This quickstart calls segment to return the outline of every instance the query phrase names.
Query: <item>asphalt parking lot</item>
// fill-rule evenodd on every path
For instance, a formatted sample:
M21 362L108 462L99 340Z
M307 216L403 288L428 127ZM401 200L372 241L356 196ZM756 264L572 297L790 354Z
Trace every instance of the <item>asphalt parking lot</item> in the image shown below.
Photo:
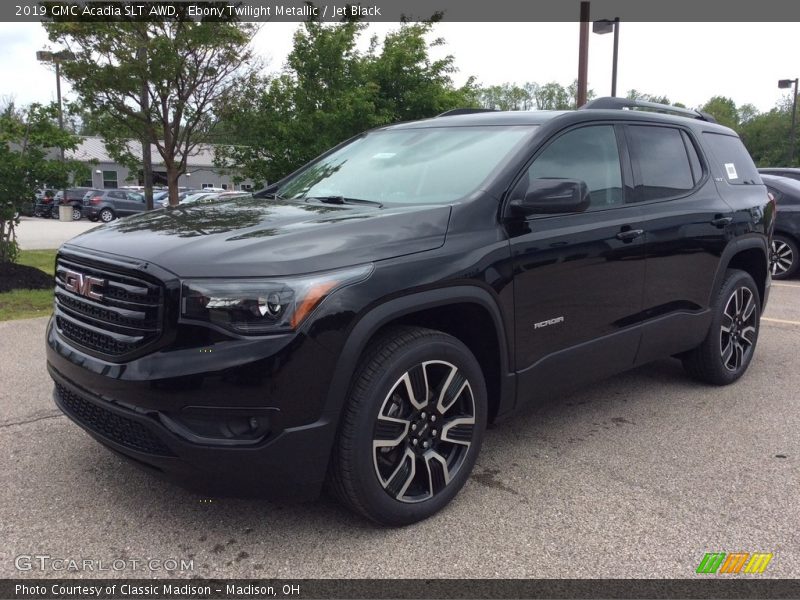
M73 237L98 226L102 224L83 218L79 221L61 222L59 220L34 217L20 217L20 223L16 228L17 239L22 249L49 249L58 247L62 243Z
M755 359L747 375L733 387L705 387L686 378L676 360L662 361L600 383L490 429L473 476L452 505L429 521L402 529L380 529L352 515L328 499L301 505L277 505L258 500L205 499L151 477L102 448L54 408L44 362L44 318L0 323L0 453L3 457L0 491L0 577L82 576L73 572L17 572L14 557L33 554L102 560L192 559L191 572L135 571L87 573L83 576L178 576L263 578L368 577L484 577L691 578L705 552L773 552L775 557L761 577L800 578L800 393L800 281L774 284Z

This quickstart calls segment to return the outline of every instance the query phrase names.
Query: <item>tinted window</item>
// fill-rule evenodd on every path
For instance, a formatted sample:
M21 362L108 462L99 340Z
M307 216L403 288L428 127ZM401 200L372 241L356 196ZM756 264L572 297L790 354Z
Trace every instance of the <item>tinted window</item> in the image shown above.
M120 199L126 199L126 194L123 192L114 191L107 193L110 198L119 200Z
M528 172L529 179L544 178L576 179L584 181L589 188L591 201L590 210L623 204L623 198L620 163L616 135L612 125L584 127L570 131L557 138L535 159Z
M705 132L703 136L724 178L731 184L762 184L761 179L752 160L740 139L734 136Z
M703 175L703 169L695 146L693 142L686 132L682 130L681 134L688 154L694 180L695 184L699 182Z
M693 188L695 183L686 148L680 130L668 127L644 126L628 126L628 136L633 162L637 202L673 197L684 194Z

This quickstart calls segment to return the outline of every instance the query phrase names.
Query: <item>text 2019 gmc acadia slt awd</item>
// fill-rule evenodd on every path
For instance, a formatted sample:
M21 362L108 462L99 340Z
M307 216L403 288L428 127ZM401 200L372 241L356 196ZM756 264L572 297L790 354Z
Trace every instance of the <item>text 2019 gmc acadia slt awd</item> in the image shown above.
M425 519L447 504L466 481L478 455L486 425L550 393L665 357L678 356L696 379L718 385L736 382L752 360L770 284L768 257L776 208L738 136L700 113L677 116L648 112L636 101L598 99L582 110L563 112L455 112L432 119L378 128L342 144L253 198L203 202L133 216L81 234L58 250L55 310L47 332L47 360L58 406L100 442L151 470L214 494L255 493L294 499L314 497L326 481L346 506L379 523L398 525Z

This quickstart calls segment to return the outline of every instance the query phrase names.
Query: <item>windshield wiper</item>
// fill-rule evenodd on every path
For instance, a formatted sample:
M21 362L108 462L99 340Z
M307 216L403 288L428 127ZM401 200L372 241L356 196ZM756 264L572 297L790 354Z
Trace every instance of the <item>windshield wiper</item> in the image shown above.
M315 200L324 203L342 205L346 204L369 205L377 206L378 208L382 208L383 204L379 202L371 200L358 199L332 195L333 196L311 197L303 198L307 201Z

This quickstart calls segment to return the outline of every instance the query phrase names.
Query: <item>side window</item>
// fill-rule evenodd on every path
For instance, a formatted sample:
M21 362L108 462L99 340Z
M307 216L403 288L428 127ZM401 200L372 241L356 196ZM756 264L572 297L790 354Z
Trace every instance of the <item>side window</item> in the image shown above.
M751 158L740 139L736 136L716 133L704 132L703 136L704 140L708 145L714 157L723 176L728 183L736 185L749 184L761 184L762 180Z
M703 175L703 169L695 146L692 140L684 130L681 134L688 154L694 180L695 184L698 184Z
M123 200L127 197L126 196L124 192L113 191L108 193L108 197L114 200Z
M694 177L689 154L680 130L669 127L632 125L627 128L627 134L630 147L634 173L636 201L645 201L663 199L681 195L693 189L696 181ZM695 154L695 159L699 168L699 160Z
M551 142L535 160L528 170L528 181L540 178L573 179L585 181L589 190L591 202L589 210L593 210L622 205L624 201L619 153L615 131L613 125L597 125L571 130Z

